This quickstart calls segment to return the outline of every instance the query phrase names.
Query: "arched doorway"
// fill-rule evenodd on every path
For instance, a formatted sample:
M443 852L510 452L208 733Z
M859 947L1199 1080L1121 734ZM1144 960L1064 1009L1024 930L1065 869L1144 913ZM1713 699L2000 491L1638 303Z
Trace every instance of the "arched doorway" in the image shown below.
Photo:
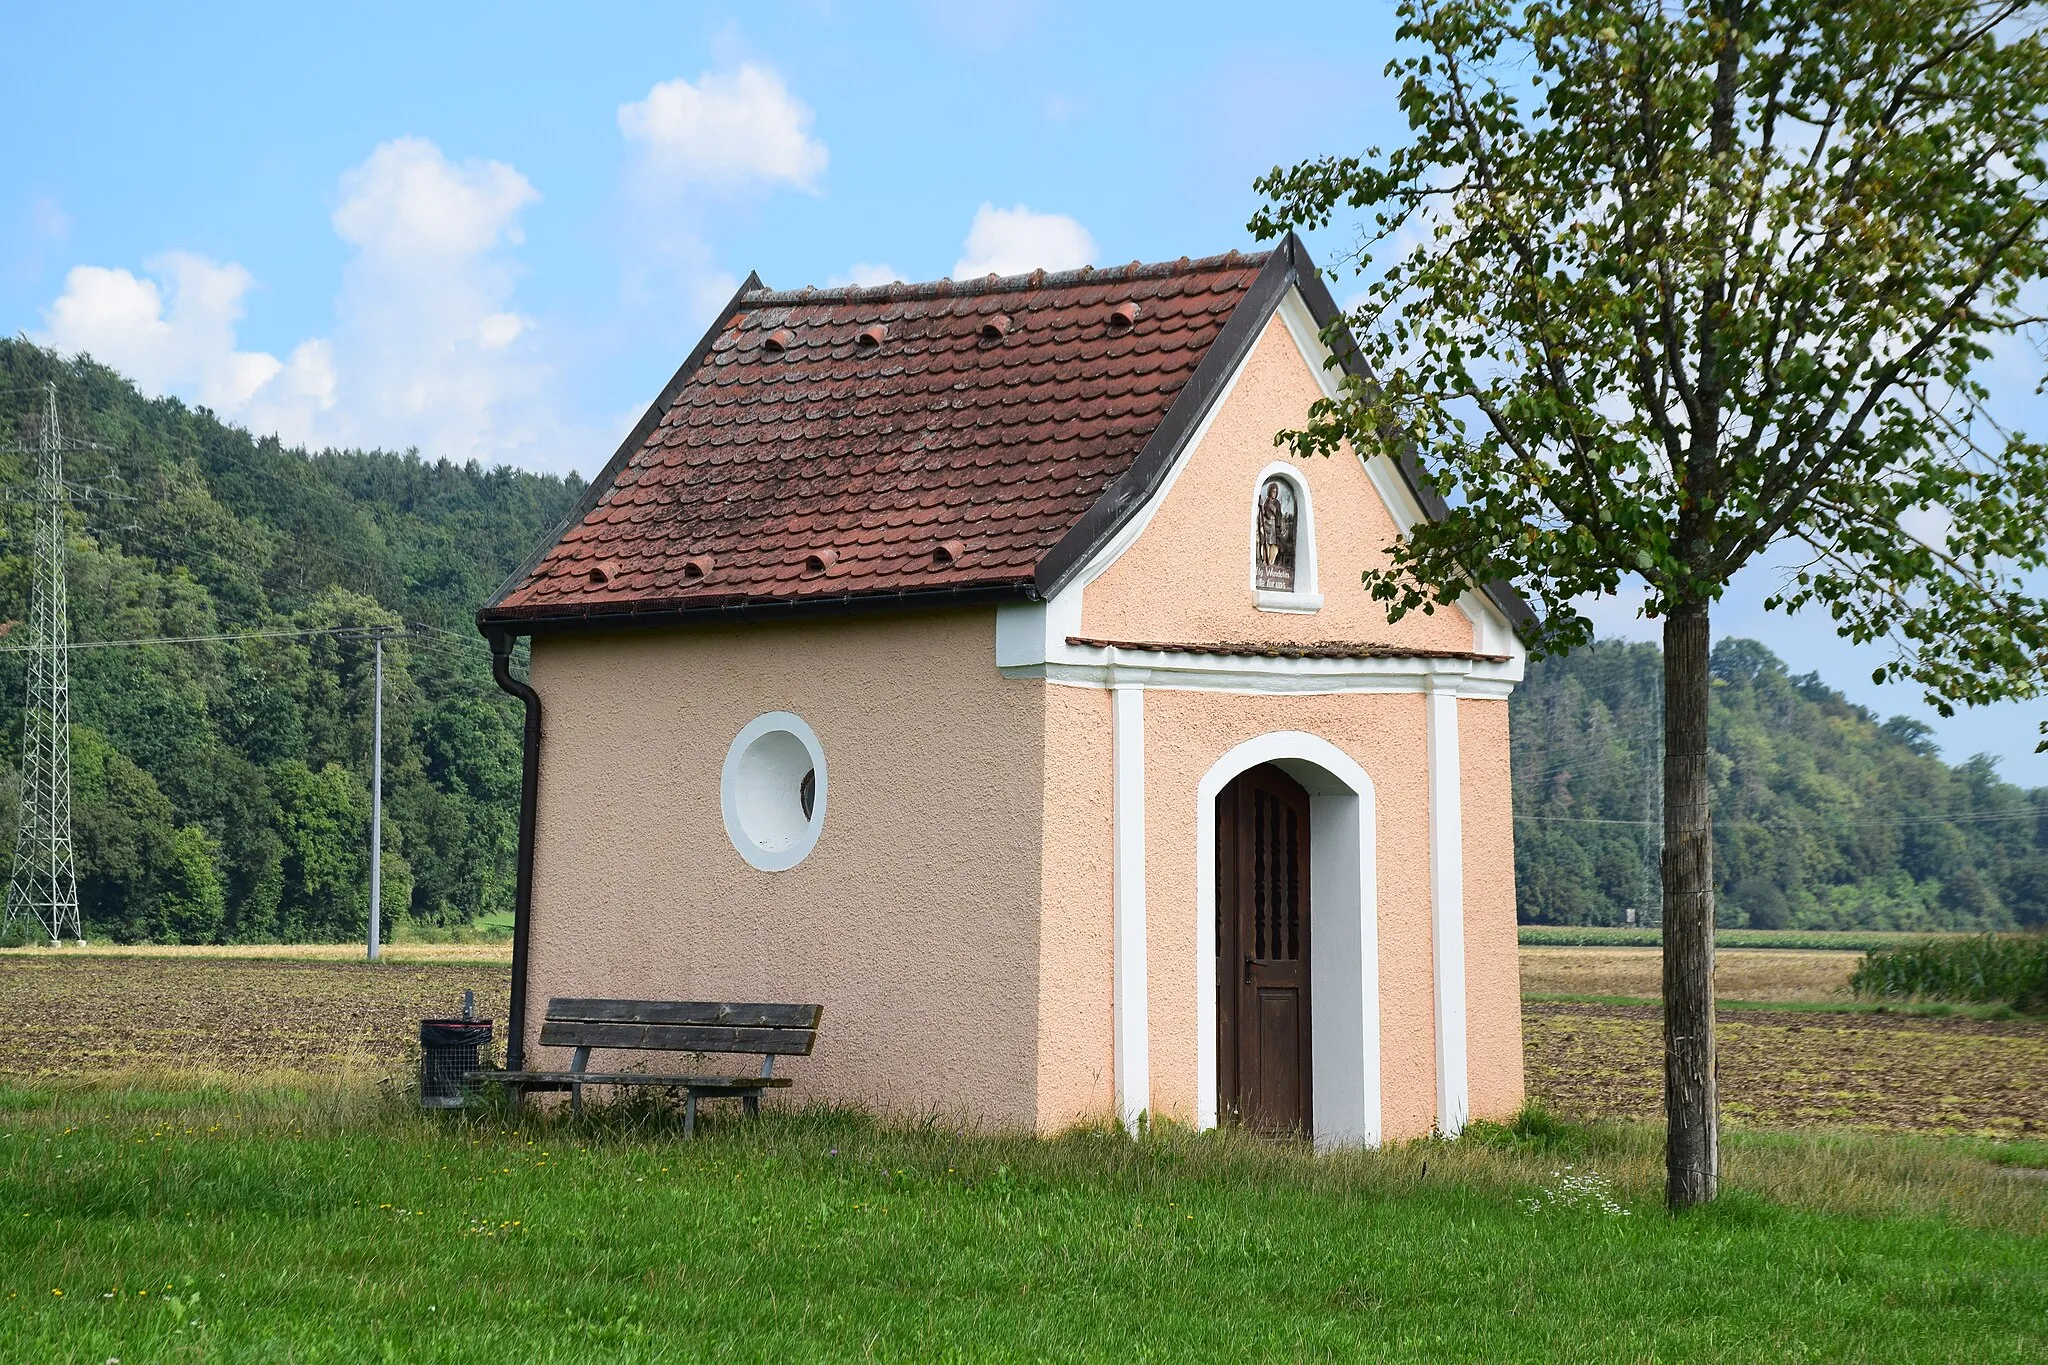
M1207 1128L1229 1120L1234 1091L1225 1089L1221 1014L1227 982L1242 990L1243 953L1230 954L1221 941L1220 795L1243 775L1263 768L1286 777L1306 793L1309 815L1302 894L1307 907L1303 927L1307 984L1306 1010L1311 1041L1307 1052L1306 1119L1317 1146L1376 1145L1381 1139L1380 1038L1374 792L1372 781L1355 759L1321 737L1298 731L1275 731L1248 739L1219 756L1198 783L1196 797L1196 1045L1197 1125Z
M1303 787L1276 766L1262 763L1238 775L1216 798L1216 909L1219 1102L1224 1119L1263 1133L1313 1133L1310 1007L1310 796Z

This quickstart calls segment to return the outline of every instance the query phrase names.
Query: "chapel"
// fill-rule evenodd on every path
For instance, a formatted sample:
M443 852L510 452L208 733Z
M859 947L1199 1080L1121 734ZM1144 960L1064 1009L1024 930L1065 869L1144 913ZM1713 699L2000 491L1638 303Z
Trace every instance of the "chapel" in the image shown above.
M1523 1101L1507 697L1523 675L1528 607L1496 584L1392 624L1359 583L1408 529L1445 509L1406 451L1372 448L1297 459L1275 441L1360 368L1317 269L1293 236L1266 252L973 280L785 291L746 281L566 519L478 614L502 684L527 706L511 1066L562 1064L538 1043L539 1006L553 996L812 1001L824 1006L815 1054L791 1065L791 1097L1045 1132L1096 1121L1228 1124L1310 1135L1322 1147L1455 1133L1473 1117L1508 1118ZM531 642L525 678L512 667L516 640Z

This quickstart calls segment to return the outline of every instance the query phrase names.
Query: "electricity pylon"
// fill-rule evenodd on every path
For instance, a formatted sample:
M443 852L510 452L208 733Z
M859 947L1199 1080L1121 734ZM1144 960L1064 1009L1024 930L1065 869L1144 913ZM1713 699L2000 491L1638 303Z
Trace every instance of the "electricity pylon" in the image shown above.
M20 817L1 933L12 929L17 919L33 918L55 944L67 936L83 942L72 841L66 553L66 510L71 504L104 496L96 490L65 484L61 459L66 451L91 448L66 444L60 431L55 383L51 383L39 441L34 448L14 447L15 453L37 455L35 482L7 492L5 500L29 503L34 510L30 616L25 646L29 659L22 748Z

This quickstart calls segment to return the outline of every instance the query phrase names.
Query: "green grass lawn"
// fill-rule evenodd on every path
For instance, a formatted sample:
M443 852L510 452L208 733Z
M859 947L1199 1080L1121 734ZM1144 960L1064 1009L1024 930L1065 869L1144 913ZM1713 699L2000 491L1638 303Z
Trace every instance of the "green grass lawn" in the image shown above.
M1654 1132L1535 1125L1334 1158L1239 1138L1081 1133L1053 1141L886 1127L832 1111L714 1122L690 1145L654 1110L614 1111L584 1122L426 1117L360 1094L102 1092L0 1089L0 1357L23 1361L448 1361L968 1359L1727 1359L2040 1360L2048 1348L2048 1186L1992 1160L2039 1161L2042 1150L1871 1138L1734 1137L1728 1153L1732 1192L1711 1210L1674 1219L1657 1206Z

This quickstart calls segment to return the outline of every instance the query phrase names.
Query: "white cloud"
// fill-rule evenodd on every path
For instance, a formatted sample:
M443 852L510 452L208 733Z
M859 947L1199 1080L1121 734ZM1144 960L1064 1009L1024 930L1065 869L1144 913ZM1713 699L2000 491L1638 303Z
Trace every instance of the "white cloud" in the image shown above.
M243 298L255 282L243 267L184 252L170 252L147 263L152 278L141 278L127 270L80 265L68 272L62 294L45 313L45 330L35 339L65 352L84 352L134 378L142 387L154 392L178 392L220 413L235 415L288 367L271 354L236 349L236 327L244 312Z
M892 266L880 263L859 262L854 264L844 274L835 274L828 279L828 287L855 285L865 287L889 284L903 278Z
M1955 529L1955 517L1947 508L1929 503L1907 510L1899 519L1900 530L1913 539L1924 545L1937 550L1946 550Z
M813 191L830 158L825 144L811 135L813 111L790 93L777 71L749 62L729 73L704 72L696 84L680 78L656 84L644 100L621 105L616 113L621 133L638 148L640 187L658 197L671 196L693 185L725 190L781 185Z
M512 343L530 327L530 321L513 313L501 312L485 316L477 326L477 342L486 349L500 349Z
M532 322L510 309L515 277L500 248L523 241L518 215L540 197L523 175L502 161L451 161L430 141L402 138L380 145L362 165L343 175L333 224L338 235L359 249L344 274L332 347L337 393L334 420L323 424L322 439L353 444L417 444L428 454L503 458L527 452L554 433L545 370L536 351L518 343L533 332Z
M1062 270L1089 264L1097 248L1090 234L1074 219L1065 215L1034 213L1021 203L1010 209L999 209L985 202L976 213L964 244L962 258L953 266L953 278L966 279L992 274L1005 275L1027 273L1035 269Z
M541 197L523 175L504 162L471 160L458 166L450 163L433 142L415 137L402 137L379 145L362 165L344 173L339 184L343 200L331 219L338 236L372 254L420 259L461 258L491 249L502 239L515 243L523 240L516 214Z
M83 265L72 270L37 340L65 351L84 350L130 375L147 391L179 394L259 432L314 445L417 447L426 455L557 464L575 452L556 411L550 369L533 343L535 323L511 308L515 276L501 249L520 240L519 213L540 197L523 175L500 161L452 162L429 140L403 137L378 146L362 164L341 176L333 227L356 250L344 273L332 335L300 342L284 362L267 352L238 350L237 333L253 278L242 266L175 251L149 263L150 279L123 270Z

